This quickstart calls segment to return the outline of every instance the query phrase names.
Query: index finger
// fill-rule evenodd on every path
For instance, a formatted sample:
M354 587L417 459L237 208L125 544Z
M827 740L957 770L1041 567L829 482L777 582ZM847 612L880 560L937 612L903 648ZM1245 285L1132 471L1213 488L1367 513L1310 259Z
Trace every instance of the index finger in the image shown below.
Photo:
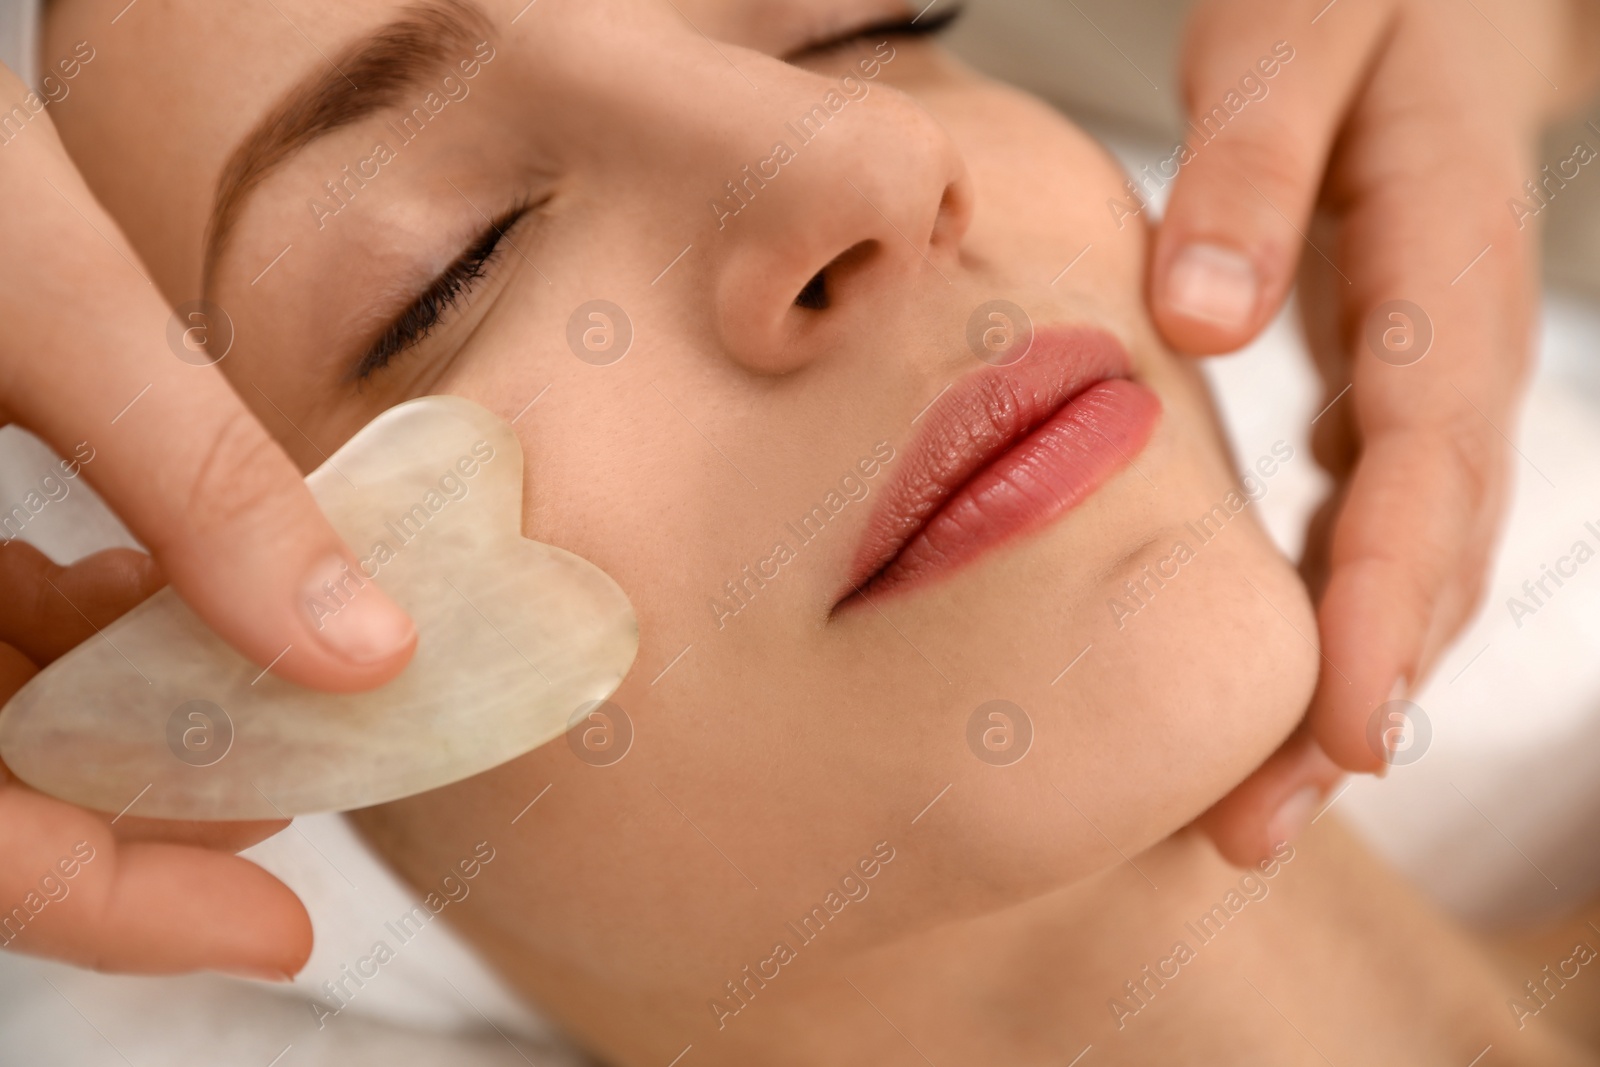
M8 324L0 349L0 404L80 469L158 561L177 592L215 631L252 661L300 684L336 691L370 688L399 673L414 648L415 631L407 615L373 583L367 583L336 613L316 619L308 608L326 581L341 579L356 560L323 516L294 465L212 366L185 363L166 345L169 309L148 270L83 182L41 114L0 158L0 200L27 208L0 214L0 318Z

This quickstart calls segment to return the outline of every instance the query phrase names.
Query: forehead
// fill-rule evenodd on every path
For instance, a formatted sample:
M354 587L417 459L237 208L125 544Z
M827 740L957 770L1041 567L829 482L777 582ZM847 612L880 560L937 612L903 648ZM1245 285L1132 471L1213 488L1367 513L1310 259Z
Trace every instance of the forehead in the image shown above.
M627 31L649 24L654 32L646 39L655 50L701 45L707 37L768 53L783 54L854 23L905 16L914 10L909 0L587 0L577 5L548 0L389 0L276 0L264 5L215 4L214 0L149 0L121 12L114 26L108 28L104 16L119 0L59 0L48 16L57 46L85 37L102 52L122 58L110 67L156 92L163 107L184 103L219 117L207 133L238 127L295 81L316 70L336 69L337 54L385 24L434 9L460 8L486 25L498 44L527 50L584 37L593 48L639 46L641 38Z
M194 294L201 288L199 260L219 176L233 151L274 103L307 78L345 76L340 62L377 30L397 20L449 4L387 0L279 0L263 5L216 4L213 0L147 0L123 11L120 0L60 0L50 8L43 59L70 54L76 41L87 40L97 52L89 77L80 77L62 119L63 136L108 207L119 217L168 293ZM457 0L457 5L477 13L490 38L512 63L602 50L664 60L723 62L706 38L780 56L863 18L904 16L911 8L900 0L594 0L576 5L547 0ZM562 63L547 65L555 77Z

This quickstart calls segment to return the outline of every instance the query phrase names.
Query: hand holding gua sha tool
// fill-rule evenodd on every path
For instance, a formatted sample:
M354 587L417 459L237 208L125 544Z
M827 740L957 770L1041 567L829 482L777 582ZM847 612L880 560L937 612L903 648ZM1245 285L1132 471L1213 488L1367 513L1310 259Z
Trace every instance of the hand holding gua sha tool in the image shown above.
M563 734L579 708L614 693L638 651L637 621L626 595L606 573L575 554L521 537L522 452L511 428L486 410L463 398L432 395L391 408L367 425L306 479L314 497L361 561L311 610L321 620L374 582L411 614L419 632L415 656L398 677L374 691L344 694L312 692L265 672L227 646L167 587L33 678L0 713L0 757L18 777L41 791L92 809L168 819L245 820L354 809L432 789L494 767Z

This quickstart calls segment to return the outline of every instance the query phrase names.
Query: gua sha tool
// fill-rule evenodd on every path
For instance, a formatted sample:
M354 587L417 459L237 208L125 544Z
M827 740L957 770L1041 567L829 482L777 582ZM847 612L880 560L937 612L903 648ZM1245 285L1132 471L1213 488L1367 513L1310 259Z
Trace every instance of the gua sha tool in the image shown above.
M325 694L292 685L246 660L223 642L167 587L31 680L0 713L0 756L17 776L45 793L97 810L171 819L226 820L267 819L366 806L435 788L496 766L557 737L619 685L637 653L637 621L625 594L602 570L573 553L521 537L522 453L511 428L475 403L436 395L391 408L367 425L306 479L317 501L362 563L312 608L321 619L375 583L410 613L420 634L414 658L396 679L369 693Z

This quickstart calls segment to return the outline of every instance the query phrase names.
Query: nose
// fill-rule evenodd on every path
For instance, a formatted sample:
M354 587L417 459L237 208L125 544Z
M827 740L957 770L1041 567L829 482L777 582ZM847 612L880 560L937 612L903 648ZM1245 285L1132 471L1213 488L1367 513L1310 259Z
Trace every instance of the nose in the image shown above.
M848 331L916 284L950 284L971 213L970 179L955 144L935 119L900 91L858 79L836 80L797 72L799 84L785 88L790 118L777 126L777 141L736 163L707 207L716 257L714 297L720 339L729 357L758 373L785 375L835 350Z

